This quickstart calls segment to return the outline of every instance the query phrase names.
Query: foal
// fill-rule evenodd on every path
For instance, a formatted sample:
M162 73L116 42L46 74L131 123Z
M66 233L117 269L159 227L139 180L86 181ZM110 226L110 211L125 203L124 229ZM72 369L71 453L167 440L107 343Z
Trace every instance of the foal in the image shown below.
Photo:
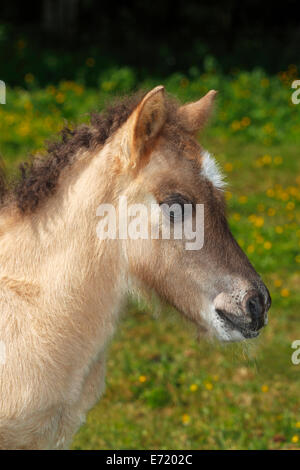
M23 169L21 181L11 189L2 190L3 202L0 211L0 339L3 359L0 363L0 449L33 449L66 448L91 407L97 402L104 388L106 348L116 328L119 313L129 290L151 289L176 308L199 328L222 341L237 341L257 336L266 323L270 300L268 290L233 237L226 222L222 176L215 161L196 141L195 135L203 126L211 113L216 92L211 91L198 101L181 107L165 97L164 87L158 86L142 97L138 95L93 118L91 125L64 132L62 142L53 144L46 159L38 159ZM204 204L204 246L198 250L185 250L185 239L128 239L99 239L97 232L99 204L112 204L118 212L118 201L122 195L131 204L189 204L193 207L192 218L197 204Z

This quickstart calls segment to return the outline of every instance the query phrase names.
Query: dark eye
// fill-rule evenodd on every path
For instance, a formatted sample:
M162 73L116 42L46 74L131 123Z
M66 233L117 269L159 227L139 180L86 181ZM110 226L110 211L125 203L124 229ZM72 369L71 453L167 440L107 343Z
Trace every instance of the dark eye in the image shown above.
M188 210L192 210L193 206L194 206L192 202L187 198L178 193L174 193L166 197L160 204L160 206L164 214L172 221L181 220L183 221L185 215L187 214ZM184 206L188 204L188 208Z

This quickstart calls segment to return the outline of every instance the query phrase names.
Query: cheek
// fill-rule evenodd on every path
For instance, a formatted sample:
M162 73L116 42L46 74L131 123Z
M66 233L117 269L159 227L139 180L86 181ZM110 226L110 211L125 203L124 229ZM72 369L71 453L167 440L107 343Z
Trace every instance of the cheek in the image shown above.
M173 242L169 240L126 240L127 255L129 266L131 273L152 288L159 290L160 286L174 283L177 276L178 267L182 265L182 257L181 250L176 247L177 242Z
M150 240L126 240L126 249L129 266L130 271L135 275L144 281L148 282L158 274L160 270L160 265L159 261L161 258L161 254L159 248L154 241L149 239Z

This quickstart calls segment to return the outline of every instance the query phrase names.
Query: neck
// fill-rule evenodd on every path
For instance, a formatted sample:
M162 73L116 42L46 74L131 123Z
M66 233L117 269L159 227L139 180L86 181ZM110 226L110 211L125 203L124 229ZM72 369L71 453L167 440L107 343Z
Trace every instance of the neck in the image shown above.
M96 228L99 221L96 215L96 209L102 202L112 203L115 196L113 180L114 176L109 150L106 145L99 153L90 157L82 155L71 168L61 175L56 194L51 198L35 213L20 220L2 238L0 257L0 278L25 281L37 287L41 297L36 299L45 309L59 312L60 318L71 316L81 322L83 312L93 318L94 328L101 315L106 317L109 322L119 309L127 289L126 276L126 267L119 240L100 241L97 235Z

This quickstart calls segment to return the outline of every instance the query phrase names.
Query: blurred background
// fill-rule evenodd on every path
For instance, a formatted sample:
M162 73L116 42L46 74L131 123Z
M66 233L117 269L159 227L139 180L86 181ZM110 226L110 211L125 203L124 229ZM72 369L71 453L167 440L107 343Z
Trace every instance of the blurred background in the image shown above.
M75 123L89 120L89 111L99 111L115 96L164 84L168 92L184 102L198 99L211 88L219 90L216 112L210 126L201 137L201 143L214 153L227 177L229 185L226 195L230 225L236 238L268 286L273 299L269 324L258 340L241 345L222 346L201 340L198 344L193 329L169 308L158 309L129 300L127 311L109 351L106 394L90 413L86 424L74 438L73 449L284 449L299 448L300 438L299 386L300 366L292 362L292 342L300 338L299 317L300 295L300 171L299 154L300 132L300 105L292 104L293 80L300 80L300 32L297 2L286 0L284 5L273 3L271 7L258 0L228 0L226 4L204 0L162 0L158 2L105 2L93 0L4 1L0 14L0 79L6 83L6 105L0 105L0 153L9 172L14 172L19 162L43 150L44 141L61 130L66 120Z

